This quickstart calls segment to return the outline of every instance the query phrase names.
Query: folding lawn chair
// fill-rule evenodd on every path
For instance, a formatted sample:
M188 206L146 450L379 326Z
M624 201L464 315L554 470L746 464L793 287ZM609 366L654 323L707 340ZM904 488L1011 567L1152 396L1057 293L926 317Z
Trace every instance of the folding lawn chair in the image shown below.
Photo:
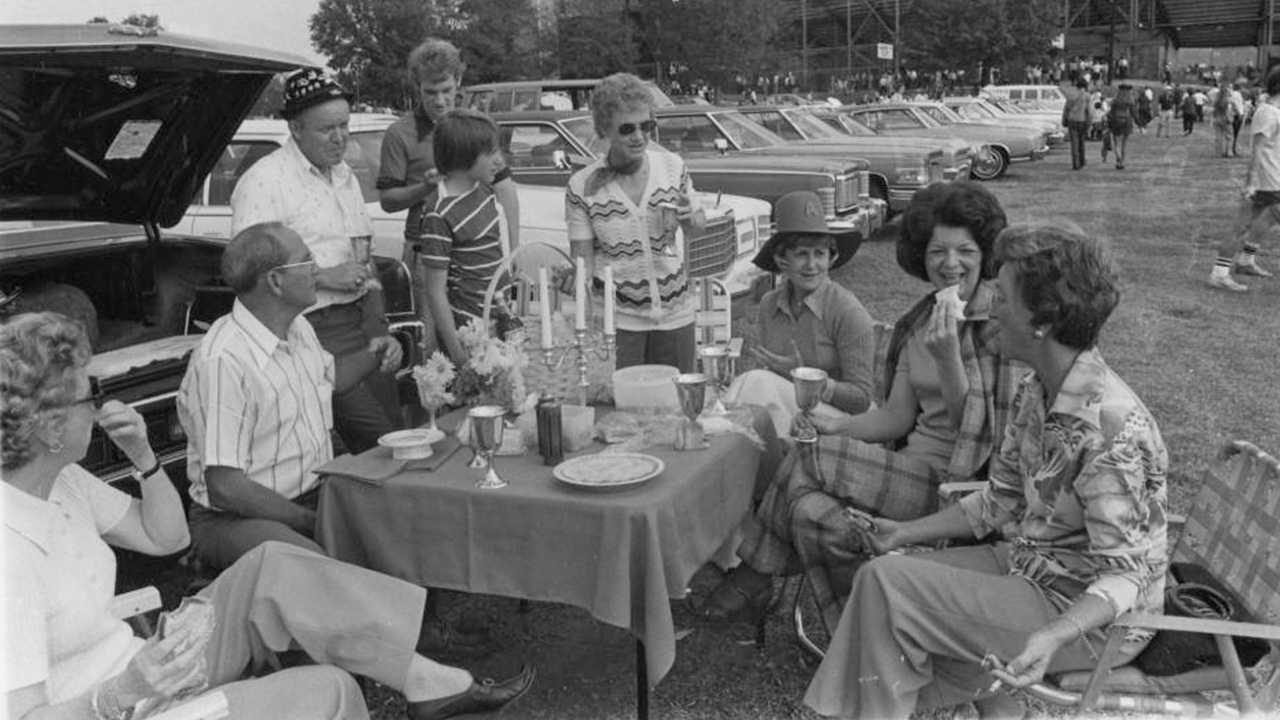
M1113 622L1096 670L1066 673L1044 683L1029 688L1029 693L1050 703L1072 706L1083 712L1135 711L1188 716L1274 716L1280 685L1280 462L1246 441L1228 443L1208 470L1171 556L1171 561L1192 563L1207 570L1217 582L1236 595L1249 622L1173 616L1127 613ZM1129 628L1211 634L1224 663L1220 666L1199 667L1176 675L1151 676L1131 664L1109 670ZM1252 693L1232 637L1262 639L1269 643L1270 676ZM1207 691L1230 691L1236 707L1210 701L1199 693Z

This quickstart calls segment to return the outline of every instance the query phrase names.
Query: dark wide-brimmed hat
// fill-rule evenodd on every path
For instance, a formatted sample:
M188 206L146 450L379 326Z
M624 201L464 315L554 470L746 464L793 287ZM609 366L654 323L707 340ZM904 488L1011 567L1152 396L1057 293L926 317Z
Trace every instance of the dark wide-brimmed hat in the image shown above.
M349 103L354 96L342 88L332 76L319 69L309 68L295 72L286 79L284 91L284 106L281 114L287 119L291 119L310 107L335 99L346 99Z
M753 259L755 265L770 273L780 272L774 257L780 245L789 235L802 234L825 234L834 237L836 248L830 267L831 271L848 262L855 254L861 242L861 236L852 225L827 223L823 204L819 196L811 191L795 191L782 196L774 205L774 233L761 247Z

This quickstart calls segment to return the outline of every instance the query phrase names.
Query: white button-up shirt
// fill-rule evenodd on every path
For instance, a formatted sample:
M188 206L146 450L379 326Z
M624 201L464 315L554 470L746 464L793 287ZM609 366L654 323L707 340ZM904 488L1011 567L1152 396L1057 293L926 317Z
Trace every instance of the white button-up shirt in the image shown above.
M329 431L333 424L332 397L335 382L333 357L321 347L311 324L299 314L282 341L239 301L235 301L232 312L215 321L192 355L177 398L179 419L188 437L187 456L191 500L210 508L205 472L214 465L241 469L250 480L292 499L314 488L319 480L314 471L334 456Z
M367 211L357 178L344 160L326 174L309 161L291 137L285 145L255 163L238 181L231 197L233 236L249 226L265 222L281 222L299 234L314 255L319 268L331 267L353 260L351 236L373 236L373 223ZM317 302L308 311L335 304L349 303L359 298L363 293L317 289Z
M7 633L0 673L5 693L44 681L48 703L67 701L122 671L144 642L133 635L128 625L111 614L108 608L115 590L115 555L100 536L118 524L129 509L130 497L110 487L78 465L65 467L55 480L48 499L40 499L0 480L0 501L5 529L3 545L3 601Z

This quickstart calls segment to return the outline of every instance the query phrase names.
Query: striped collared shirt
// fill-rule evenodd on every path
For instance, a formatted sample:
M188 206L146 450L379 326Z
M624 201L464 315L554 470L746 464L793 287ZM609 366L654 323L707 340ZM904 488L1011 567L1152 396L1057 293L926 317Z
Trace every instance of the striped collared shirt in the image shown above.
M246 227L265 222L281 222L299 234L314 255L318 268L332 267L352 260L351 236L373 235L373 223L367 211L357 178L345 161L332 167L328 176L313 165L290 137L285 145L259 160L238 181L231 197L233 237ZM334 304L349 303L359 298L364 292L346 292L317 289L317 302L308 311Z
M495 193L490 185L477 182L469 191L455 196L445 195L443 183L425 199L418 231L408 238L424 265L437 269L447 269L447 296L454 313L455 322L460 325L482 316L484 300L490 281L502 262L504 257L499 228L499 213ZM494 297L503 297L502 287L498 289Z
M319 480L313 471L333 457L329 431L332 426L333 357L322 349L310 323L301 314L292 322L285 340L279 339L237 299L231 312L214 322L193 354L176 399L180 421L188 438L187 452L191 499L210 508L205 472L212 465L242 469L250 480L292 499L313 488Z

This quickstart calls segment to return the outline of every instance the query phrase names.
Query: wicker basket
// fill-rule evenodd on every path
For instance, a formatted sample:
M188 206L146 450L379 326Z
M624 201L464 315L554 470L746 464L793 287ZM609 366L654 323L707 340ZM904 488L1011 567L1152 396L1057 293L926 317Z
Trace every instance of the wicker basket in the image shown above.
M504 259L491 280L485 296L484 321L488 325L500 282L508 273L515 288L516 301L512 313L523 325L524 345L528 360L523 374L528 391L577 402L579 395L579 374L576 354L558 348L553 354L553 360L559 360L558 364L548 368L540 343L541 319L538 314L528 312L537 289L536 276L540 267L563 263L573 266L571 258L560 248L545 243L533 242L522 245ZM587 402L591 404L612 401L611 379L616 365L614 354L603 360L594 352L588 355L587 375L588 379ZM572 325L560 313L553 313L553 340L558 347L573 343ZM601 345L601 333L593 331L589 334L595 347ZM538 302L545 302L545 298L537 298Z

